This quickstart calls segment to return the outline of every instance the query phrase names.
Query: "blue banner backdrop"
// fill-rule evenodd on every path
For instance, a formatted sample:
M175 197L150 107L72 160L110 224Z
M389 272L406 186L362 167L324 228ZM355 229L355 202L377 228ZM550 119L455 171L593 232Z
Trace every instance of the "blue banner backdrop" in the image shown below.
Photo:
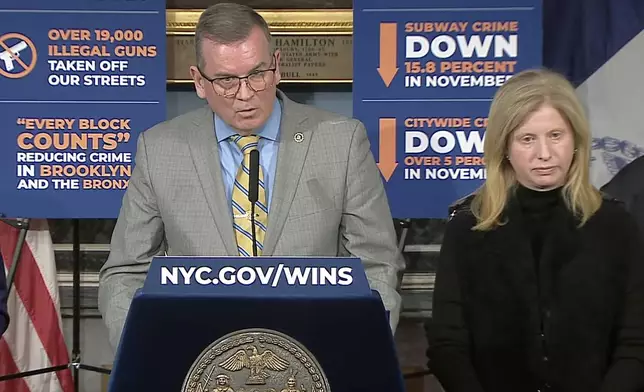
M489 106L494 93L507 79L521 70L540 66L542 45L541 2L536 0L434 0L429 3L422 0L401 0L394 3L384 0L354 0L354 38L353 115L365 123L374 154L383 177L394 218L446 218L449 204L477 189L484 180L483 144Z
M37 218L116 218L134 162L138 134L166 118L166 45L165 0L133 1L25 0L0 5L0 189L0 214L10 217Z

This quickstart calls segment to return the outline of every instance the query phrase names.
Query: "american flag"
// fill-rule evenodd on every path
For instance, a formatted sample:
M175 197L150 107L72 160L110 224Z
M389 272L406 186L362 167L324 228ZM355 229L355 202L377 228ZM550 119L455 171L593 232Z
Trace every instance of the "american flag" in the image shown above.
M70 360L62 329L54 253L52 241L46 220L31 220L16 271L14 283L8 301L8 309L11 320L7 330L0 340L0 375L4 375L67 364ZM0 392L75 392L70 368L61 371L0 382ZM14 250L18 240L19 230L5 223L0 223L0 252L7 274L10 269Z

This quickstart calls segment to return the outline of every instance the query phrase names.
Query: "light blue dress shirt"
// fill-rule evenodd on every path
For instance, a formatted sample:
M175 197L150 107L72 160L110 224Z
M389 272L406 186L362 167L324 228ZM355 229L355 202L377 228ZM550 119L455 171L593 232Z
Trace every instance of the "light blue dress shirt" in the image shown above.
M269 211L272 198L272 187L274 183L279 141L279 134L281 119L281 104L279 99L275 99L273 110L271 115L262 128L258 129L256 134L260 137L258 148L260 152L260 162L264 175L264 180L267 202ZM238 169L241 164L243 156L239 148L233 140L229 137L238 134L214 113L214 121L219 149L221 166L226 195L231 211L232 190Z

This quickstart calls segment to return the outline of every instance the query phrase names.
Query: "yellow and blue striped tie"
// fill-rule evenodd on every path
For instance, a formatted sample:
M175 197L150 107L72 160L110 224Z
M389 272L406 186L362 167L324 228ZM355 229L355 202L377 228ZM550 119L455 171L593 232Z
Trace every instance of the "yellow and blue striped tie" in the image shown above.
M245 136L237 135L231 138L239 147L243 155L243 159L237 173L233 188L232 197L233 224L238 248L239 255L249 257L253 256L253 242L251 222L251 204L248 198L250 157L250 152L258 147L259 136L253 135ZM257 243L257 257L262 255L263 246L266 229L268 212L266 198L263 170L260 164L259 171L258 199L255 205L255 236Z

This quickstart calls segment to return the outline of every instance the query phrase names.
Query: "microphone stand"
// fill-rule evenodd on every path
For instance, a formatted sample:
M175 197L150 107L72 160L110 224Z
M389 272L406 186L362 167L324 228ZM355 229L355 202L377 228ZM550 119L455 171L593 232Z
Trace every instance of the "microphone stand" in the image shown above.
M248 190L248 198L251 204L251 231L253 243L253 256L257 257L258 254L257 249L255 220L255 204L258 200L259 172L259 151L257 149L250 151L249 183Z
M253 241L253 256L257 258L257 243L256 238L255 217L255 201L251 201L251 226Z

